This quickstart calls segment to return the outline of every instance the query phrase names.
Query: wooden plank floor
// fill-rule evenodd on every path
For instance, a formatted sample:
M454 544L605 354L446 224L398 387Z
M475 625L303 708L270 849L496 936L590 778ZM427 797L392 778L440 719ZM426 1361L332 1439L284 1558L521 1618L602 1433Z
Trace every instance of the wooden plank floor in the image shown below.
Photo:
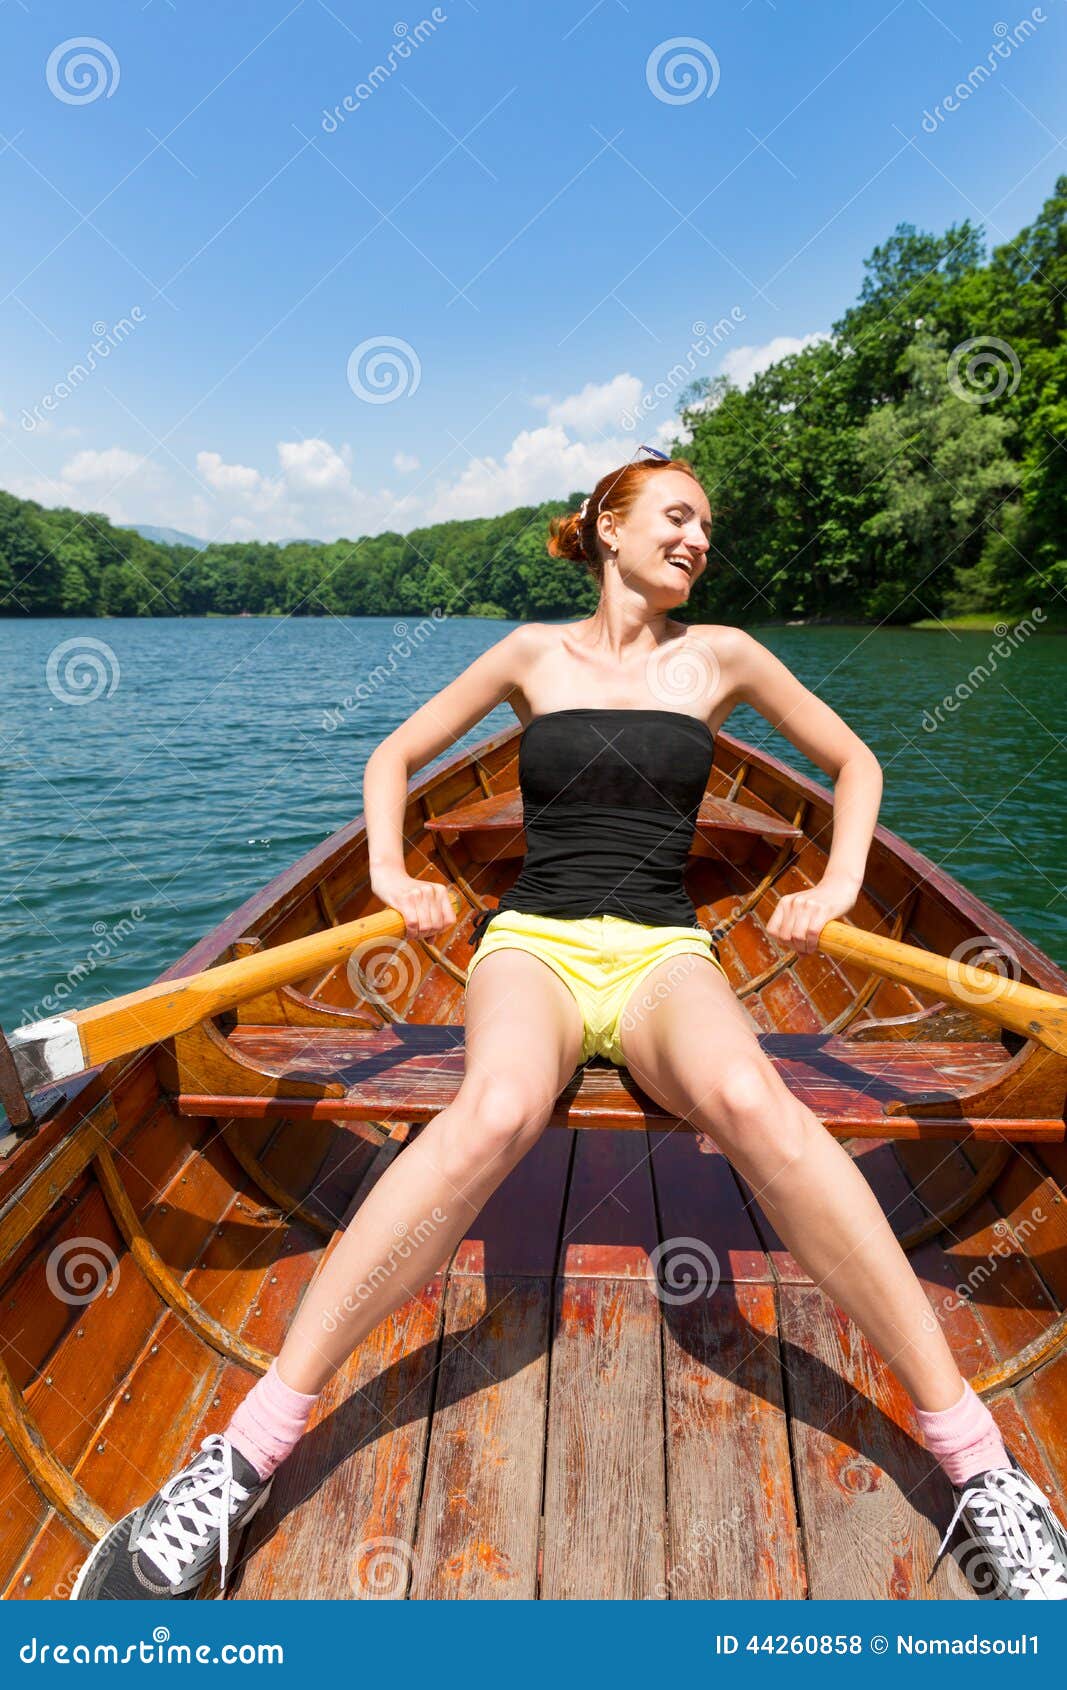
M950 1556L927 1578L952 1503L948 1483L922 1446L907 1399L892 1373L785 1250L724 1157L689 1133L548 1131L492 1198L447 1267L363 1343L321 1396L306 1437L277 1473L271 1498L246 1535L227 1598L330 1597L339 1599L804 1598L976 1599ZM1067 1223L1034 1175L1015 1165L972 1215L911 1257L967 1377L1029 1340L1067 1293L1067 1243ZM135 1504L225 1424L253 1376L211 1352L162 1309L149 1343L91 1412L98 1431L74 1466L86 1488L116 1515ZM264 1251L248 1259L248 1215L241 1216L238 1256L225 1232L190 1247L183 1277L212 1313L276 1353L315 1262L319 1242L300 1228L264 1236ZM899 1232L964 1185L972 1165L957 1145L855 1145L861 1168ZM1066 1359L994 1401L996 1420L1064 1517ZM4 1596L65 1595L87 1546L50 1508L26 1522L26 1552ZM211 1213L217 1181L235 1170L221 1162L177 1165L150 1227L162 1246L176 1203ZM1018 1229L1040 1199L1053 1231L1011 1250L973 1299L954 1289L1003 1237L1003 1215ZM163 1448L141 1446L141 1403L174 1399Z
M922 1446L905 1392L856 1330L783 1249L723 1157L688 1134L547 1132L487 1205L447 1271L361 1347L324 1397L304 1445L280 1471L270 1503L250 1527L232 1597L719 1599L732 1598L977 1599L950 1556L927 1578L952 1507L948 1483ZM998 1308L946 1306L944 1317L968 1375L1026 1334L1046 1300L1024 1254ZM1038 1401L1026 1385L997 1399L996 1417L1062 1511L1065 1503L1043 1449ZM899 1231L925 1213L891 1145L858 1146L862 1167ZM932 1299L960 1278L950 1233L913 1258ZM959 1183L968 1165L953 1145L920 1146L914 1180Z

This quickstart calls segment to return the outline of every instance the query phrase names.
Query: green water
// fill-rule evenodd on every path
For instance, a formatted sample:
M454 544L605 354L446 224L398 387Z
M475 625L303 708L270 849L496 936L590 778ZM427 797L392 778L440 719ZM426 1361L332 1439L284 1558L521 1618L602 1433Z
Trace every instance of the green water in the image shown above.
M0 622L4 786L0 854L2 975L0 1019L6 1027L144 985L265 881L360 811L362 771L373 746L513 625L485 619L241 619ZM756 628L755 633L874 748L886 773L881 819L999 911L1062 966L1067 966L1067 643L1039 631L997 649L993 631L824 628ZM728 730L769 747L825 785L824 777L757 715L739 708ZM468 745L515 721L510 708L500 706L460 743Z

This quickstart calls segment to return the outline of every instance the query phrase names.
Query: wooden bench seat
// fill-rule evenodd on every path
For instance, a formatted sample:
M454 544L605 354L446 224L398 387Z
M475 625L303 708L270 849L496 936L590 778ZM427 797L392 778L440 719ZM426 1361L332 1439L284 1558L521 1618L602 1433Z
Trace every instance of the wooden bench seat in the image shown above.
M202 1049L180 1067L180 1108L188 1115L232 1118L426 1122L453 1099L463 1076L463 1026L401 1025L367 1034L343 1029L239 1025L226 1038L215 1034L214 1056ZM788 1086L836 1136L886 1138L1010 1138L1024 1141L1061 1140L1065 1133L1062 1118L1024 1119L966 1113L960 1102L993 1085L1011 1059L996 1042L853 1041L831 1034L767 1034L758 1037ZM571 1127L673 1127L677 1122L641 1092L628 1071L597 1059L577 1071L559 1097L551 1125Z
M525 854L522 795L514 789L426 818L426 831L442 836L446 844L453 844L461 835L472 861L495 861ZM752 842L761 839L777 844L801 837L802 829L775 815L725 799L705 796L701 803L694 838L714 847L733 840Z

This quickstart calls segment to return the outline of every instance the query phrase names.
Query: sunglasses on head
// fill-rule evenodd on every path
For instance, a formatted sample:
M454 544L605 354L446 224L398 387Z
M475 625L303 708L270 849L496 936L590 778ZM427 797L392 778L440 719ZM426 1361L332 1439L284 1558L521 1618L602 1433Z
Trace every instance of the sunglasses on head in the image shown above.
M668 463L670 462L670 455L656 448L643 444L637 448L629 461L618 474L596 503L598 512L604 498L613 490L616 483L624 472L625 468L632 464L639 454L643 452L658 460ZM586 499L579 514L584 519L590 501Z

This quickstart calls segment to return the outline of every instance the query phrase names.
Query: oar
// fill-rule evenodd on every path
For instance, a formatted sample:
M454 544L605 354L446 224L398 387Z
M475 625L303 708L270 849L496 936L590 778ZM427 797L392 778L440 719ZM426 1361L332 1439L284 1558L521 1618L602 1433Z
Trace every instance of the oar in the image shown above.
M904 944L837 920L829 920L820 931L817 948L836 959L856 963L884 975L931 992L958 1005L968 1007L1064 1056L1067 1052L1067 998L999 975L995 972Z
M62 1079L167 1038L268 989L291 982L323 966L347 958L359 945L405 935L404 917L394 909L387 910L298 939L192 975L175 978L70 1014L21 1026L7 1037L22 1086L26 1089ZM447 889L458 920L462 910L462 899L451 885Z

